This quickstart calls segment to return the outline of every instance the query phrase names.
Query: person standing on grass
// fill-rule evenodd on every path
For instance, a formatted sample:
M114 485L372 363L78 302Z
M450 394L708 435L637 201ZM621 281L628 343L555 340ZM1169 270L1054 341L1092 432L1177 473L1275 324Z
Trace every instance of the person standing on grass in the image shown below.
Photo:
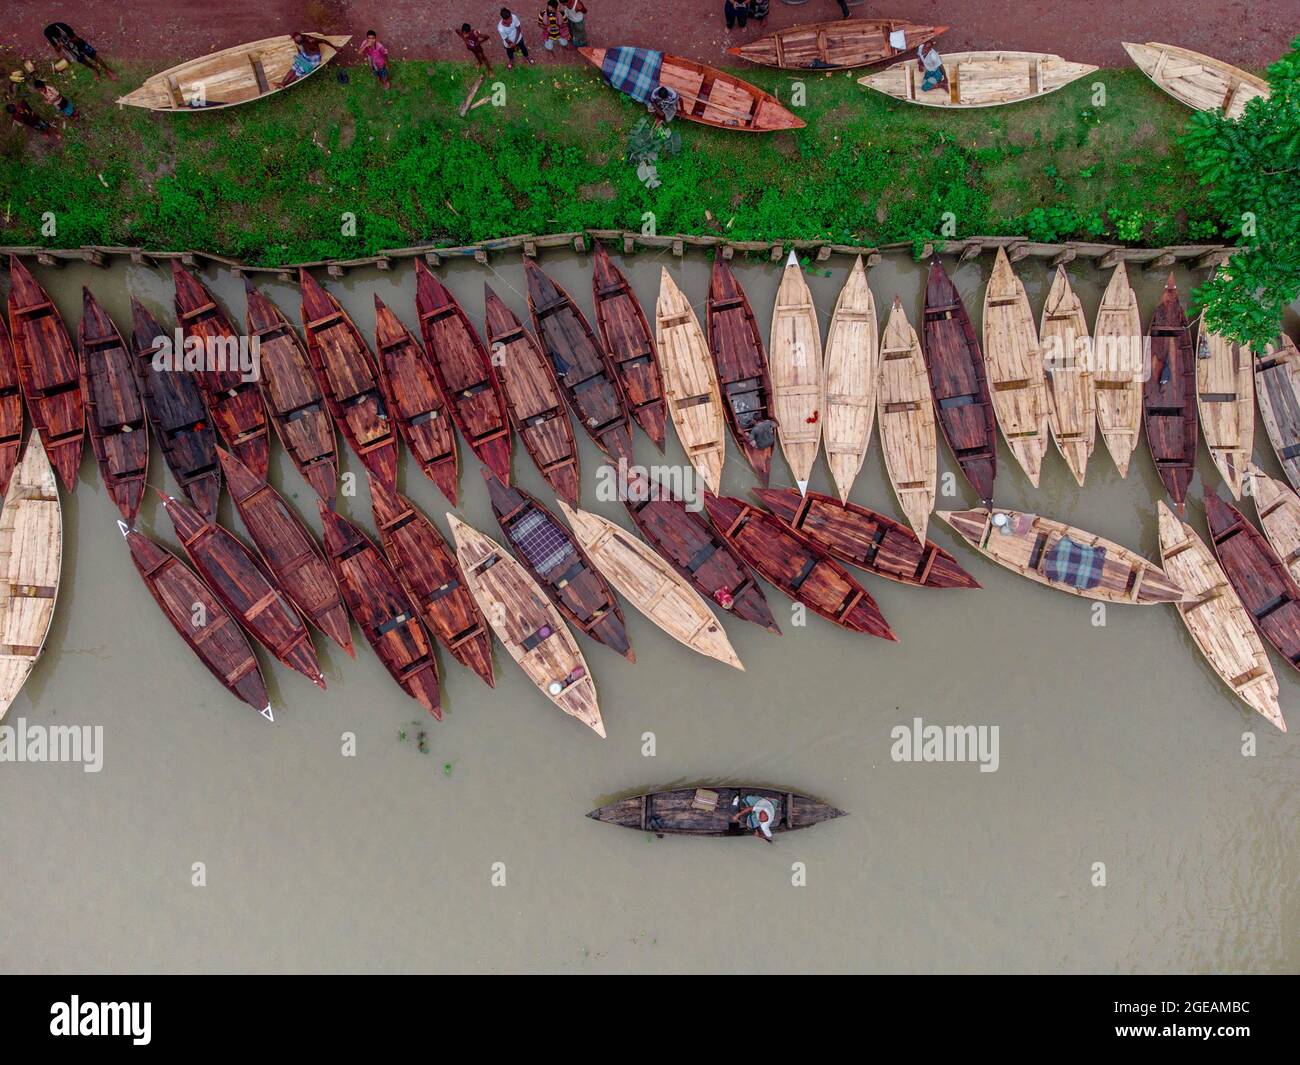
M514 69L514 55L517 50L531 66L535 62L529 55L523 38L522 25L518 17L508 8L503 7L500 11L500 20L497 26L497 30L504 46L507 56L507 69Z
M538 14L538 22L543 32L544 46L548 51L553 51L557 44L561 47L568 47L568 33L567 24L564 17L559 10L558 0L547 0L547 6Z
M730 31L734 26L744 30L747 23L749 12L748 0L725 0L724 13L726 28Z
M770 0L750 0L750 9L749 18L757 23L761 26L765 27L769 12L770 4Z
M33 80L33 86L48 105L65 118L76 118L76 110L71 101L56 88L37 78Z
M492 74L492 67L483 48L483 44L488 40L488 36L473 29L469 23L464 23L457 33L465 44L469 52L473 55L478 66L484 69L487 74Z
M42 134L48 138L57 141L61 139L60 133L46 120L40 117L25 100L21 100L16 103L5 104L5 110L15 126L21 126Z
M368 60L371 70L385 90L391 88L387 64L388 50L378 39L376 31L368 29L364 42L358 52Z
M572 43L576 47L584 47L588 45L588 40L586 30L586 20L587 8L583 0L575 0L572 4L566 1L561 7L561 11L567 22Z
M104 76L116 81L116 75L108 65L99 57L95 48L77 35L67 23L55 22L45 27L44 32L47 41L54 50L71 61L80 63L90 69L97 79Z

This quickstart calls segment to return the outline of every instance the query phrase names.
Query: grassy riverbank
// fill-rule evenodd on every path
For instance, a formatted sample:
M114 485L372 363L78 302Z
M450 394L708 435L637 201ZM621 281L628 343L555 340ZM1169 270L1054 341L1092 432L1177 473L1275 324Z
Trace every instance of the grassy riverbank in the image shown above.
M805 130L781 135L745 135L678 123L682 152L657 163L658 188L647 188L625 157L631 131L645 111L607 88L591 68L545 64L531 68L496 72L496 79L505 86L504 106L483 105L462 119L455 113L473 75L467 65L419 62L394 65L394 90L384 95L363 68L349 67L347 85L330 69L275 99L228 111L168 116L115 107L112 97L138 83L146 72L126 69L118 83L96 84L85 74L62 87L84 112L58 146L13 130L0 135L0 242L52 245L116 244L203 249L262 264L370 254L380 249L432 241L464 243L523 232L642 227L644 213L653 212L658 232L724 233L737 239L818 238L869 244L938 236L947 211L958 235L1024 232L1037 239L1104 238L1156 245L1217 239L1218 225L1175 140L1189 114L1135 70L1105 71L1032 104L950 114L895 103L860 87L850 73L806 76ZM749 68L744 75L790 101L795 77ZM54 212L57 234L41 236L41 215ZM355 236L343 234L342 216L356 215ZM1105 101L1097 104L1095 82L1105 84Z

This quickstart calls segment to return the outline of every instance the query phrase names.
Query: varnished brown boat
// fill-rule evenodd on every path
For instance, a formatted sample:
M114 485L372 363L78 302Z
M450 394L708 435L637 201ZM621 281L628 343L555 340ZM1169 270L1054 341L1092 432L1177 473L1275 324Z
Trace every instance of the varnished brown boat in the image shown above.
M267 477L269 458L269 440L265 408L256 381L239 368L237 356L239 338L228 317L207 288L192 274L181 266L179 259L172 259L177 320L185 339L195 338L203 344L202 362L204 367L194 373L203 392L210 417L223 441L257 477ZM180 359L183 353L175 352L174 357Z
M921 43L931 41L946 31L948 27L916 24L900 19L881 19L869 18L804 24L786 28L728 49L727 53L759 65L791 70L833 70L869 66L915 52ZM895 32L903 35L903 47L895 47L890 39Z
M95 457L108 494L129 524L134 522L142 500L146 482L149 447L146 417L131 356L117 328L87 288L83 287L83 310L79 333L81 365L81 385L88 432Z
M1198 439L1195 359L1190 330L1173 277L1170 273L1163 295L1150 323L1150 373L1143 387L1143 405L1146 438L1158 472L1179 516L1184 514L1187 489L1193 476Z
M1042 311L1039 332L1047 378L1048 420L1054 442L1079 485L1084 485L1087 464L1095 445L1096 423L1096 400L1091 368L1091 340L1081 303L1070 282L1064 267L1058 265Z
M323 525L326 554L345 602L367 641L395 682L440 721L442 716L437 668L430 639L410 599L383 553L360 529L318 500Z
M1254 359L1249 347L1209 331L1202 321L1197 342L1196 375L1196 392L1201 431L1214 462L1234 499L1240 499L1245 473L1253 455L1255 410L1254 377Z
M734 497L719 497L706 492L705 505L715 530L767 580L785 594L842 628L890 640L897 639L873 599L843 567L809 539L794 531L774 515Z
M369 472L390 485L396 485L398 443L382 390L378 370L358 329L336 300L304 269L300 269L299 277L302 294L302 319L309 357L334 422L348 444Z
M734 787L711 785L704 790L710 793L707 804L696 801L701 789L693 788L647 793L615 801L590 812L587 817L601 822L653 833L727 837L753 835L753 830L730 819L744 804L746 796L768 799L778 812L771 831L782 832L805 828L843 816L845 812L820 801L792 793L751 786Z
M901 583L930 588L980 588L979 584L964 570L950 554L930 541L921 542L910 529L892 519L854 503L845 504L828 495L812 491L803 496L791 488L768 488L753 490L761 503L786 524L812 541L837 560L860 567L872 573Z
M538 470L562 499L576 506L579 493L580 471L579 455L561 390L550 363L533 337L485 282L485 318L486 330L512 423Z
M67 490L71 492L75 489L84 436L84 415L78 360L59 312L35 278L16 256L11 255L8 308L11 337L20 383L34 427L39 431L49 460Z
M313 371L303 342L282 311L253 285L246 276L247 312L247 329L250 339L257 336L260 347L260 387L265 404L283 446L299 472L322 499L333 506L337 485L337 454L333 423L325 404L320 384Z
M1282 333L1274 344L1269 345L1255 360L1256 391L1262 420L1271 443L1287 478L1293 488L1300 488L1300 351L1289 337Z
M937 445L934 408L929 386L928 373L920 341L896 295L881 340L881 372L878 394L878 414L881 444L891 485L902 510L919 539L924 539L935 500L937 473Z
M0 497L7 490L9 481L18 462L24 437L24 408L17 363L5 315L0 315Z
M349 617L330 567L312 535L284 498L267 482L260 481L231 453L218 448L218 454L233 500L264 564L302 615L350 656L355 657Z
M819 319L796 254L792 249L787 260L775 299L770 332L769 355L774 405L782 451L792 475L801 491L806 489L821 444L824 395L822 348Z
M828 465L841 500L846 502L862 465L874 426L879 370L878 326L874 298L859 254L838 297L832 316L825 345L824 424L823 435Z
M466 587L459 564L434 524L405 497L372 479L371 486L373 512L386 556L428 629L459 662L476 673L491 687L495 686L491 636L476 601Z
M1137 445L1142 421L1143 374L1142 331L1136 295L1128 279L1125 264L1121 261L1114 269L1099 307L1093 333L1093 374L1096 393L1097 419L1106 447L1122 477L1126 477L1132 454Z

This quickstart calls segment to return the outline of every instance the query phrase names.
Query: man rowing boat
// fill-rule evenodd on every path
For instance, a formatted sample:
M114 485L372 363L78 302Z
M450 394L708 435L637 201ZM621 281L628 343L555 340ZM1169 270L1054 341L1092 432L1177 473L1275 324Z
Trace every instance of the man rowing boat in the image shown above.
M748 795L740 799L745 805L731 817L731 823L738 823L745 817L747 827L753 830L755 836L768 842L772 842L772 829L776 822L776 811L774 803L770 799L756 795Z

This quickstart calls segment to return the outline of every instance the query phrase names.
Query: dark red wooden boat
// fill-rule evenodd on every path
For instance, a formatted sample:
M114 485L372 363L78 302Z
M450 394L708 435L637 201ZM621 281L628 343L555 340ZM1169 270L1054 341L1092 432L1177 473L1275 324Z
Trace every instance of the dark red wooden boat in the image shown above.
M304 268L299 273L302 295L302 319L309 357L325 398L327 407L343 437L368 471L387 484L396 486L398 443L382 390L378 370L358 329L336 300L320 286Z
M322 689L326 686L309 633L301 617L260 560L230 532L178 499L160 491L159 495L184 549L195 569L244 629L285 665L301 673Z
M1187 490L1193 475L1198 442L1195 354L1190 329L1172 272L1150 324L1150 373L1143 385L1143 406L1146 438L1159 475L1180 517L1184 515Z
M598 328L631 414L660 451L664 450L666 431L666 415L661 372L653 333L640 304L625 276L614 263L601 243L597 240L593 245L593 297Z
M457 427L477 457L504 481L509 484L512 440L505 400L491 360L477 332L457 300L421 261L416 259L416 303L422 337L438 382Z
M59 312L35 278L16 256L10 255L11 286L8 299L8 309L12 343L21 387L35 428L41 433L41 440L51 462L68 492L75 490L84 437L84 416L78 360Z
M216 433L209 420L202 392L193 372L181 369L154 368L155 349L168 341L156 319L132 296L134 361L142 399L152 428L152 436L158 443L168 467L189 500L206 517L215 518L221 489L221 472L217 462Z
M267 482L260 481L231 453L219 448L218 455L235 504L264 564L302 615L350 656L355 657L349 618L331 569L315 540L285 499Z
M716 530L766 579L789 597L843 628L891 640L897 639L873 599L844 568L810 540L795 532L773 515L733 497L718 497L706 491L705 506Z
M579 455L560 387L550 363L535 339L485 282L485 323L489 342L511 421L538 470L560 497L575 507L578 503L580 480Z
M325 549L343 598L366 639L396 683L438 719L442 718L437 668L430 639L409 597L381 550L359 529L320 501L319 507L324 529Z
M1207 490L1205 496L1208 524L1216 556L1260 633L1294 669L1300 670L1300 588L1292 578L1286 565L1273 550L1262 533L1253 526L1236 507L1222 500L1215 491Z
M150 593L177 632L214 676L234 695L255 709L268 720L274 720L263 677L255 655L239 624L203 581L177 557L163 547L119 520L118 526L126 540L134 563ZM203 606L201 625L195 625L196 605Z
M910 528L890 518L854 503L844 504L835 497L812 491L803 496L794 488L766 488L753 490L760 502L786 524L812 541L834 558L900 583L933 588L980 588L979 584L959 565L953 556L930 541L921 542Z
M629 416L621 388L608 355L600 345L585 318L569 295L530 259L525 259L529 306L536 334L550 362L573 413L593 441L612 459L626 457L629 463L634 461Z
M17 364L5 317L0 314L0 499L7 490L9 481L19 460L24 438L24 410Z
M747 785L741 787L709 784L707 788L688 788L639 794L612 802L588 813L586 817L602 822L661 835L672 834L724 837L749 837L756 831L747 825L732 821L732 817L748 796L757 796L770 800L776 812L771 831L782 832L806 828L846 814L824 802L794 793ZM696 801L700 790L716 793L716 804L705 805Z
M620 606L605 579L587 557L565 525L537 500L521 489L506 485L485 468L483 474L488 486L491 506L508 544L524 566L569 621L593 639L631 660L635 661Z
M762 336L744 290L725 261L719 258L714 261L708 294L706 313L709 346L725 403L724 408L732 436L763 485L769 484L771 459L775 441L775 421L772 411L772 389ZM771 422L772 438L764 447L757 446L749 435L756 425Z
M782 634L761 588L743 560L717 533L699 510L692 510L661 485L652 485L646 474L630 471L624 505L646 541L705 597L737 617L760 626L777 635Z
M924 317L924 353L939 426L966 478L984 504L991 506L996 469L997 426L987 385L984 358L971 321L958 292L937 256L931 260L927 281Z
M259 382L264 402L283 446L299 472L321 498L333 505L337 486L337 454L333 423L325 404L321 387L313 371L303 342L283 312L245 277L247 300L247 330L250 338L258 337L261 375Z
M83 287L83 310L79 333L81 365L81 385L88 432L95 457L108 494L129 524L134 522L142 500L146 483L149 448L147 423L132 358L117 328L87 288Z
M434 524L405 497L372 480L371 491L373 512L385 553L428 629L459 662L479 675L490 687L494 687L492 639L484 618L473 596L466 587L457 559Z
M194 374L203 392L210 417L223 441L257 477L266 479L269 459L269 439L265 407L254 375L247 377L238 364L237 352L239 337L225 312L216 302L209 290L192 274L181 266L179 259L172 259L177 319L185 339L198 338L204 345L203 367Z
M391 310L375 295L377 365L387 407L408 447L426 475L454 506L457 501L459 465L454 426L446 399L427 353Z

